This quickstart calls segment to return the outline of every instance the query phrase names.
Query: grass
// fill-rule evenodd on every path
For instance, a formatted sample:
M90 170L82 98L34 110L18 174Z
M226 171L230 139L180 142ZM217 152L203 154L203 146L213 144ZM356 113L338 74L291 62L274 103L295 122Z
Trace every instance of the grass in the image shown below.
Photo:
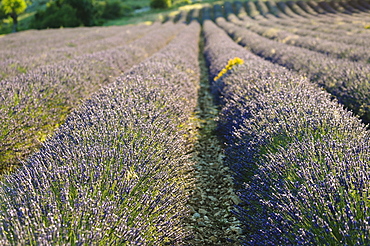
M164 20L166 15L167 15L174 11L172 9L170 10L151 10L147 12L143 13L134 14L133 16L124 17L119 19L114 20L110 20L105 23L104 26L121 25L138 24L145 23L149 23L149 24L156 21L162 21Z
M204 5L216 1L210 0L202 1L202 3L198 3L186 4L182 3L176 4L172 7L168 9L150 9L147 11L140 13L133 13L131 16L123 17L119 19L107 21L103 26L120 25L136 24L145 23L151 23L157 21L164 21L167 16L173 16L177 15L181 11L190 11L191 9L202 8ZM142 8L148 7L151 2L147 1L147 5Z

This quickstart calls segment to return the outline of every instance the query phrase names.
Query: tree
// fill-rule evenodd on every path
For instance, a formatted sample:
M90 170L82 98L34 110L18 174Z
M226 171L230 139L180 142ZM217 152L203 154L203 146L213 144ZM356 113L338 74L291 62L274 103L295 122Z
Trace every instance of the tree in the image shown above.
M18 16L26 10L27 6L26 0L2 0L2 6L4 13L8 15L12 18L13 22L13 32L15 32L17 31L18 21Z
M150 6L155 9L166 9L171 7L172 5L172 1L170 0L151 0L150 2Z
M31 27L40 29L45 28L57 28L62 26L65 27L88 26L92 26L98 24L99 12L97 8L94 0L54 0L56 1L49 2L46 9L40 9L35 15L35 17L31 24Z
M30 27L39 29L48 28L71 27L76 27L82 25L81 21L77 17L77 10L72 7L68 4L64 4L59 6L54 3L48 6L46 10L38 11L35 15Z
M94 22L96 18L97 11L94 5L94 1L92 0L64 0L64 3L71 5L77 12L77 16L85 26L92 26L95 24Z

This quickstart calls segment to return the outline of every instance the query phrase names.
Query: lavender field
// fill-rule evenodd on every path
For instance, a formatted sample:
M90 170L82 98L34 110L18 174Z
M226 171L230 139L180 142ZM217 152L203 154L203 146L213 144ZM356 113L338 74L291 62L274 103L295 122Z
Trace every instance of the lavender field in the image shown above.
M370 1L364 0L335 2L259 0L208 5L147 25L31 30L0 37L0 245L370 245Z

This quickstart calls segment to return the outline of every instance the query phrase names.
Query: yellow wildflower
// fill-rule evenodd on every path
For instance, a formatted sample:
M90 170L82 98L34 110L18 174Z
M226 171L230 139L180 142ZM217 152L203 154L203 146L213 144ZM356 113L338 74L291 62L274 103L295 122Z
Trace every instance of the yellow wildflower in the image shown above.
M214 79L214 81L218 80L221 77L234 67L236 65L240 65L244 63L244 60L238 57L236 57L234 58L229 60L228 63L219 73Z

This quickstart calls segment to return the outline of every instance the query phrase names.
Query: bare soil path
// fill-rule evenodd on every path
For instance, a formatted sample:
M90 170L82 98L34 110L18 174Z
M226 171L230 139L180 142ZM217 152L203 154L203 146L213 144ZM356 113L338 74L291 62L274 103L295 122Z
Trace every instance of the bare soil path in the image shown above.
M200 47L199 62L201 69L201 80L199 92L198 108L194 118L198 128L196 132L197 140L194 147L193 158L195 165L195 188L191 194L189 205L191 212L190 217L185 220L186 226L190 229L192 237L187 241L188 245L238 245L237 239L240 234L239 222L231 212L233 206L240 201L233 190L233 182L228 168L223 163L223 152L222 145L217 136L216 128L217 124L216 119L219 111L214 102L213 97L209 91L209 83L208 72L203 54L203 38L201 38Z

